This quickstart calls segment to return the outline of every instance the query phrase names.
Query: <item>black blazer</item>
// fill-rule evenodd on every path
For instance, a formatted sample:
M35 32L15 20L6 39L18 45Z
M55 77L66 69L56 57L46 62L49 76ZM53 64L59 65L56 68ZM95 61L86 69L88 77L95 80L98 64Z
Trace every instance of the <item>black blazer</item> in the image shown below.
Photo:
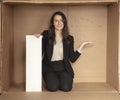
M63 42L63 60L65 64L66 72L67 70L69 74L73 77L74 77L74 73L70 63L70 61L73 62L75 62L80 55L81 55L78 51L74 51L74 41L73 36L69 35L67 38L69 42L67 42L69 43ZM48 33L49 34L47 30L46 30L41 34L43 35L42 42L42 52L43 56L42 65L42 69L43 75L51 71L53 71L49 65L50 65L51 60L53 52L53 44L52 46L49 42L49 38L48 35L49 37Z

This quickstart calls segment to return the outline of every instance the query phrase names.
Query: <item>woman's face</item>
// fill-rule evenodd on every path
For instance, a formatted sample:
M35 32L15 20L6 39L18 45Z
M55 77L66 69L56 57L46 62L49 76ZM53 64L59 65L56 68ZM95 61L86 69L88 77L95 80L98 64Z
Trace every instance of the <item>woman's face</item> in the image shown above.
M59 31L63 31L62 30L64 26L63 20L61 16L59 15L55 15L54 20L54 24L55 30Z

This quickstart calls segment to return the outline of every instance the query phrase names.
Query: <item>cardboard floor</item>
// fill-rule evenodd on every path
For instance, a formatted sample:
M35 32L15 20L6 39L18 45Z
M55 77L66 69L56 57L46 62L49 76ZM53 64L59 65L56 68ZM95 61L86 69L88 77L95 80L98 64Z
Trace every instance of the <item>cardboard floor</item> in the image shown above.
M11 88L9 91L5 92L0 96L0 100L120 100L120 96L118 92L110 86L104 83L78 83L80 84L75 84L74 83L73 88L71 92L64 92L60 91L54 92L49 92L45 90L47 89L43 89L43 91L41 92L33 92L27 93L25 92L23 87L16 88L16 87Z

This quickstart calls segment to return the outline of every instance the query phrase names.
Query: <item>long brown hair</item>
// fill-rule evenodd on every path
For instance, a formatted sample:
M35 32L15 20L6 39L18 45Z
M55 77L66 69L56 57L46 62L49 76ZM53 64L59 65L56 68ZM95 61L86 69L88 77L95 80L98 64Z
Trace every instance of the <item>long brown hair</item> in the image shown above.
M60 15L62 18L64 26L62 30L63 41L66 41L69 34L68 26L66 17L64 13L59 11L55 12L52 16L50 21L49 32L49 40L50 44L52 44L56 43L55 40L55 31L54 22L54 18L56 15Z

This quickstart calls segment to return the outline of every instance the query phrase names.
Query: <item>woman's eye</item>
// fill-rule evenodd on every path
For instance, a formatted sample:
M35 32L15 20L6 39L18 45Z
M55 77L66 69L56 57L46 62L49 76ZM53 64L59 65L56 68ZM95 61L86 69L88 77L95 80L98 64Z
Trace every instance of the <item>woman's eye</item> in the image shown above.
M55 20L55 22L58 22L58 20Z
M55 23L59 22L63 22L63 20L54 20Z
M62 22L63 22L63 20L59 20Z

